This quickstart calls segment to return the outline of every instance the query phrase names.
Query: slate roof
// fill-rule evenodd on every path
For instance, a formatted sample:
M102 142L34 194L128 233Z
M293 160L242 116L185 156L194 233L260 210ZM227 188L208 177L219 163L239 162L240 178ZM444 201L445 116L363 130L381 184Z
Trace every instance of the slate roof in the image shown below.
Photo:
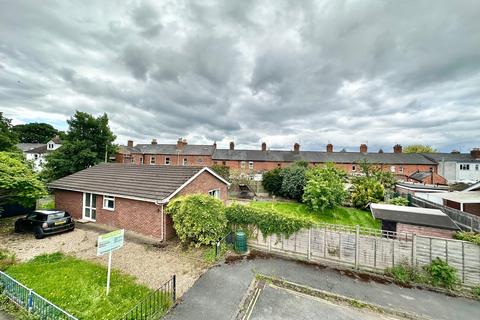
M436 162L440 162L444 161L449 162L480 162L480 159L474 159L471 155L470 153L461 153L457 154L453 153L422 153L422 155L429 159Z
M370 204L370 208L373 216L378 219L416 225L453 230L459 230L459 227L443 212L437 209L432 209L413 207L400 206L385 204Z
M45 144L38 147L31 149L27 151L24 152L26 153L31 153L42 154L47 153L47 145Z
M309 162L324 163L328 162L343 163L357 163L366 159L369 163L384 164L416 164L435 165L434 161L428 159L420 154L392 153L371 153L349 152L331 152L333 153L314 151L301 151L297 152L291 151L280 151L242 150L216 149L212 156L213 160L226 160L249 161L265 161L292 162L300 160Z
M44 145L46 146L46 144L36 143L19 143L15 146L24 152L26 152L26 151L40 147Z
M92 193L107 194L118 196L122 196L158 201L164 200L192 177L200 171L206 169L201 167L167 166L156 165L154 166L116 163L108 163L94 166L65 177L54 181L48 185L50 188Z
M137 144L134 148L136 151L145 154L161 154L176 155L178 151L176 144ZM215 149L213 145L188 145L188 144L184 146L183 150L181 150L179 154L186 155L212 155L214 150Z
M418 171L408 176L413 179L421 182L422 181L426 178L427 178L431 177L432 173L433 172L427 171Z

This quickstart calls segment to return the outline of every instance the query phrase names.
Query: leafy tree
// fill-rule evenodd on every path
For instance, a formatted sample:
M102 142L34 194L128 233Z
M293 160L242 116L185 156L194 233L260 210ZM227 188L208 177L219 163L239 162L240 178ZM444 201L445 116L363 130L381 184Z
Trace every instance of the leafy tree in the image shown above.
M305 166L301 165L293 164L292 166L282 169L282 186L281 191L282 195L288 198L298 200L296 201L301 201L303 195L306 182L305 174L307 169Z
M18 140L15 134L12 130L11 119L6 118L3 116L3 112L0 112L0 151L14 151L17 149L14 144L18 143Z
M270 194L278 196L281 196L282 184L283 180L282 169L278 168L275 168L275 169L268 171L263 174L262 180L262 184L265 190L269 192Z
M370 203L376 203L384 200L384 188L380 182L376 179L371 177L361 176L363 177L356 177L353 181L353 189L351 193L351 200L354 207L360 208L364 208Z
M35 203L36 199L40 198L46 194L45 187L32 170L25 162L21 153L4 152L0 152L0 206L9 203L18 203L28 207Z
M45 157L47 161L41 174L43 179L48 181L60 178L84 169L104 161L110 155L115 153L115 147L113 143L115 138L108 125L108 116L105 114L99 117L95 117L87 113L77 111L74 116L67 121L69 127L61 147Z
M403 152L406 153L435 153L438 151L437 150L430 146L426 145L416 144L411 144L413 145L409 145L403 148Z
M306 185L304 189L303 200L310 208L316 211L322 211L327 208L333 208L343 202L348 195L344 188L344 179L346 174L342 169L337 169L333 163L328 163L322 167L315 167L307 170L306 175Z
M215 164L211 166L211 169L214 171L223 178L228 181L230 181L230 169L228 166Z
M380 182L383 186L385 190L389 192L393 192L396 182L395 176L392 172L382 171L381 167L368 162L367 163L366 159L359 163L360 168L362 173L368 178L372 178Z
M22 143L46 143L56 135L58 134L58 130L49 124L45 123L27 123L29 124L24 124L13 126L12 130L17 136Z
M193 244L196 246L212 244L225 235L228 221L227 220L223 203L219 200L211 196L198 194L179 197L170 202L167 207L167 214L172 215L175 230L182 243L187 244Z

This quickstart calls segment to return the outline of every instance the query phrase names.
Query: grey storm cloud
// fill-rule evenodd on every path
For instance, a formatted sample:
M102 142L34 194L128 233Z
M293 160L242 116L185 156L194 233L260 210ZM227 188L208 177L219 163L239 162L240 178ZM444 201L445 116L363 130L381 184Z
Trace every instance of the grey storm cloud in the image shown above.
M446 151L480 146L480 26L478 1L437 1L433 7L431 1L224 1L220 0L202 1L173 0L167 1L88 1L75 2L4 0L0 12L0 109L16 123L31 121L62 122L78 109L94 113L107 112L120 144L131 138L138 142L146 142L153 138L163 142L172 142L181 135L193 143L212 143L214 139L225 148L231 139L240 147L258 147L263 140L270 146L288 149L297 141L306 149L322 149L329 141L338 149L357 150L359 144L368 142L371 147L390 150L393 144L425 143Z

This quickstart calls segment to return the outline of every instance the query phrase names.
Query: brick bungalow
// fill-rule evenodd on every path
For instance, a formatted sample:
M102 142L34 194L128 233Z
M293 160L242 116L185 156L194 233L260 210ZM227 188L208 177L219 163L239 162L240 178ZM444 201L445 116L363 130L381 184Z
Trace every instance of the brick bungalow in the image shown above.
M386 204L370 204L370 209L374 218L382 221L382 230L404 233L410 233L422 236L445 238L449 239L453 238L453 233L460 230L458 226L452 221L448 215L437 209L433 209L401 206Z
M129 164L109 163L95 166L57 180L48 185L54 190L56 208L70 213L75 219L85 221L100 223L121 228L155 237L162 241L174 236L173 222L170 216L165 214L165 207L171 199L180 195L204 193L216 197L225 202L227 198L227 191L229 183L210 169L205 167L159 166L148 166Z

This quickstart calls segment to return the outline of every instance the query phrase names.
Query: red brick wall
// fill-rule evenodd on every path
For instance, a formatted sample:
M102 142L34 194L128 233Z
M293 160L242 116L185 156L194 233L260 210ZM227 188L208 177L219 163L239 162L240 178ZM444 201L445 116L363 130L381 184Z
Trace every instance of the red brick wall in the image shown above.
M82 218L83 198L83 193L61 190L54 190L55 198L55 208L59 210L67 211L77 220Z
M404 233L413 233L417 235L432 237L438 237L443 238L452 239L454 231L450 230L428 227L412 225L409 224L397 223L397 232Z
M144 155L140 154L132 154L133 163L137 164L141 164L141 160L142 156L144 160L144 164L150 165L151 157L155 157L155 165L165 165L165 159L170 157L170 165L176 166L178 165L183 166L183 159L187 159L187 166L212 166L212 156L192 155L182 155L180 154L177 158L177 155L154 155L148 154ZM123 162L119 160L116 162Z
M227 185L219 180L209 172L204 172L183 189L179 193L179 195L182 195L198 193L208 194L209 191L215 189L220 189L220 199L225 203L228 197L228 190Z

